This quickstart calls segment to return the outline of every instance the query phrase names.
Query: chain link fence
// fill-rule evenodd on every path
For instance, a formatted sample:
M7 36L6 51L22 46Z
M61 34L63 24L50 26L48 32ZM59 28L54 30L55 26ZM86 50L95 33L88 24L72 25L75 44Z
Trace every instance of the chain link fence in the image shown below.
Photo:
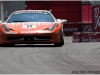
M11 13L18 10L24 10L25 8L25 1L0 1L0 3L3 3L3 7L4 13L3 11L4 15L4 20L6 20ZM1 12L1 6L0 8L0 12L1 16L0 14L0 20L2 15Z

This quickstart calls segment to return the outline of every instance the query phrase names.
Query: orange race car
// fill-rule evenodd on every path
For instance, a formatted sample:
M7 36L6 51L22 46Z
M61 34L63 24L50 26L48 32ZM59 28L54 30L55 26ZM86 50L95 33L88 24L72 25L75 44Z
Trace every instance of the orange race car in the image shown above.
M14 12L10 15L5 23L1 23L0 26L0 45L14 46L16 44L29 44L29 43L33 44L37 44L44 43L49 44L53 43L55 47L56 46L60 46L64 45L63 30L63 24L67 22L66 20L57 19L53 16L51 12L46 10L19 10L21 11L16 11Z

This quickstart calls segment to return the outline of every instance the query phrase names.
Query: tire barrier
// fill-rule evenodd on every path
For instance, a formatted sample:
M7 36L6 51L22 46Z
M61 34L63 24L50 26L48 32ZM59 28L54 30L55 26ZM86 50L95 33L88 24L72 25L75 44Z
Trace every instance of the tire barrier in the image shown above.
M74 32L73 35L73 42L72 40L73 43L82 42L100 42L100 32Z

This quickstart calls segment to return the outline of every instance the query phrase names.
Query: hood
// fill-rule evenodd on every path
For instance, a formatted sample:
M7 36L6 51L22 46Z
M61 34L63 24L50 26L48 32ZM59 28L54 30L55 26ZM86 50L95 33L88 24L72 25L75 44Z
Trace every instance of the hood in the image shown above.
M29 30L27 31L31 30L33 31L34 30L45 30L52 26L54 23L52 22L24 22L20 23L16 22L18 23L6 23L6 25L7 27L12 29L16 31L17 30L22 31L26 31Z

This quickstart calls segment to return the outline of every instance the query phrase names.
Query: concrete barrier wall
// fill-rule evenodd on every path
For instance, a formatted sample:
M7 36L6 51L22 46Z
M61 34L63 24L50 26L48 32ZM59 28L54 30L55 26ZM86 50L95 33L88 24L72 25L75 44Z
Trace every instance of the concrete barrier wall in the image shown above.
M100 42L100 32L74 32L73 35L73 42L72 40L73 43L82 42Z
M74 31L75 32L92 32L93 30L92 23L67 23L69 24L65 24L64 27L64 34L66 35L70 35L68 34L72 35Z

